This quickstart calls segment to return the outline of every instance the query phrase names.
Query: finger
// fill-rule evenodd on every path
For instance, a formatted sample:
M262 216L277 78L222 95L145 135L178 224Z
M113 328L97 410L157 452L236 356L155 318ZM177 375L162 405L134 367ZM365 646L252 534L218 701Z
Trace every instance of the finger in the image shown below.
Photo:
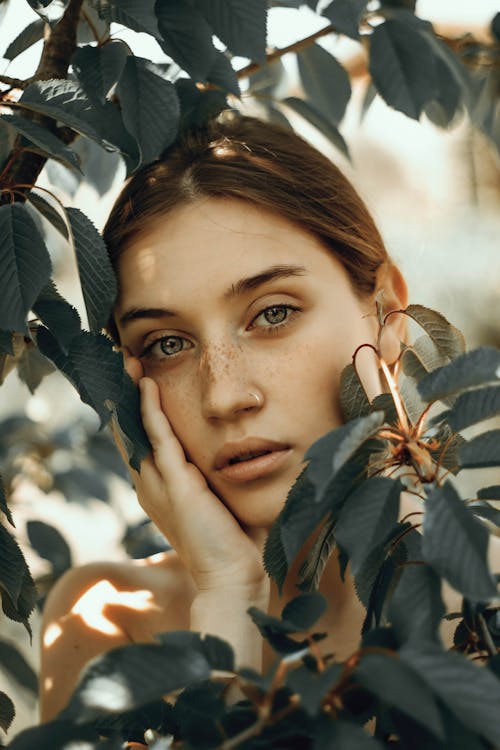
M144 373L142 364L140 360L131 353L127 346L121 349L124 359L124 366L128 374L134 383L138 385L140 379Z

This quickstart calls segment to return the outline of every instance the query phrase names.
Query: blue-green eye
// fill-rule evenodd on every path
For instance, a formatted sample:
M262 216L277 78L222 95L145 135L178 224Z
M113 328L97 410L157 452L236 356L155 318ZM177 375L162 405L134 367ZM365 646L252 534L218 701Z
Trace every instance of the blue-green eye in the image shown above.
M267 308L257 315L252 322L252 327L269 331L278 329L288 323L293 316L293 314L299 311L299 308L289 305L282 304L278 305L274 305ZM263 323L259 322L259 318L263 320Z
M166 355L171 355L179 353L183 348L183 339L178 336L168 336L160 339L157 343L159 343L161 351Z
M192 346L188 340L181 336L171 335L160 337L146 346L140 357L148 357L152 359L165 359L173 357Z

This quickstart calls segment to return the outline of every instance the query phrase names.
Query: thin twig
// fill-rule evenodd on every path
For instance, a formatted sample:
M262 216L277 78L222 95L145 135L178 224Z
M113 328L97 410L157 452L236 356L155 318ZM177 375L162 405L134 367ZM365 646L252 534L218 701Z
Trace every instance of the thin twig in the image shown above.
M24 89L33 81L33 77L25 79L21 79L4 75L0 75L0 83L10 86L12 88Z
M484 617L482 613L478 613L477 616L479 623L482 637L485 643L488 653L493 656L497 655L498 651L493 640Z

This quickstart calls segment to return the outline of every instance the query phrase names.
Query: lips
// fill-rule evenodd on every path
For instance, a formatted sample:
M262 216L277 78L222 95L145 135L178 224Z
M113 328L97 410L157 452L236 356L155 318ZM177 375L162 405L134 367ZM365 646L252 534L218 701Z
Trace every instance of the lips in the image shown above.
M214 467L224 479L235 482L246 482L266 477L279 469L291 453L290 445L274 441L257 438L249 438L236 443L228 443L216 455Z
M220 470L227 466L249 460L277 451L287 450L289 445L274 441L257 438L248 438L240 442L228 443L216 454L214 465L215 470Z

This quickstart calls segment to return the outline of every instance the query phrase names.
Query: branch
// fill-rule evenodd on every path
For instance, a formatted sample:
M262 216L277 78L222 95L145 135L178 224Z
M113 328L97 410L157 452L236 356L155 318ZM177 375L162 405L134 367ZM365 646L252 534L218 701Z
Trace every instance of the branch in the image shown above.
M0 83L6 84L12 88L25 89L33 80L33 78L23 79L14 78L9 76L0 75Z

